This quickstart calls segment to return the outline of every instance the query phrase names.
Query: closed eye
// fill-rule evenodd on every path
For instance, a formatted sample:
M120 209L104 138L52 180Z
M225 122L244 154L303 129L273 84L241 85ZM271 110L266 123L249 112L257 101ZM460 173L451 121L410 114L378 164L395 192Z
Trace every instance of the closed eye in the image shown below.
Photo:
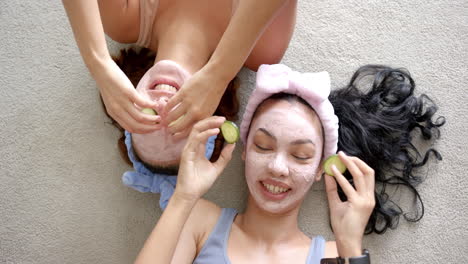
M299 160L307 160L312 158L310 157L301 157L293 155L293 157Z
M262 147L257 144L254 145L260 150L263 151L267 151L272 150L267 148Z

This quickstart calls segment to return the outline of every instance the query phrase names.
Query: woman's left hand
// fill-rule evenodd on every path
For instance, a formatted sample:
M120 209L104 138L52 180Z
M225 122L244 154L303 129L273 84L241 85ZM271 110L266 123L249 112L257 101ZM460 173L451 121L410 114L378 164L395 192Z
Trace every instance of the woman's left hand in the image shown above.
M169 131L174 135L174 139L177 140L184 138L188 136L193 125L198 121L213 115L221 99L228 84L228 82L224 81L218 74L209 70L208 70L206 66L193 75L170 100L166 106L168 113Z
M332 176L326 175L325 177L326 189L329 203L331 220L333 230L336 240L338 252L341 257L349 257L362 255L362 240L367 223L375 205L374 189L375 185L374 170L361 160L355 157L348 156L342 152L339 152L339 157L353 176L354 188L342 174L333 165L332 170L335 176L336 183ZM337 190L337 181L347 197L347 201L343 202L340 199Z

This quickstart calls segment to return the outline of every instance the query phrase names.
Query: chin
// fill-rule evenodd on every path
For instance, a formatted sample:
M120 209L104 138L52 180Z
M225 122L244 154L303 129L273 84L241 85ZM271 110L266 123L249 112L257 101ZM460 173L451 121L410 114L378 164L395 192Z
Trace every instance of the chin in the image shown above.
M286 214L299 208L301 204L302 200L297 198L298 194L291 191L287 193L285 197L281 199L272 199L259 191L260 186L256 186L257 188L256 190L252 190L249 183L249 191L250 191L249 195L252 202L261 210L271 214L280 215Z

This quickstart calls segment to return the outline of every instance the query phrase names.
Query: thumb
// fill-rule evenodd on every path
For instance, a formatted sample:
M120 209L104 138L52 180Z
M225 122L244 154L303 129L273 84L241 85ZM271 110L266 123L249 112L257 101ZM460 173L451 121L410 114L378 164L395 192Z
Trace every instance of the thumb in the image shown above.
M232 157L232 153L235 148L235 144L228 144L228 145L224 147L218 159L214 164L214 165L220 173L223 169L224 169L231 159Z
M337 184L334 178L333 177L326 174L325 175L325 181L327 197L328 199L330 208L334 207L338 204L342 202L341 201L338 194L337 188Z

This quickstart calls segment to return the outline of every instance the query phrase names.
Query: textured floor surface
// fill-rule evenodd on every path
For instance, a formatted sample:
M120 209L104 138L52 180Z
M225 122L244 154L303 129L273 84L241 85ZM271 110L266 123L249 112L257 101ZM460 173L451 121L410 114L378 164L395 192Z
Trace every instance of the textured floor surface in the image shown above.
M131 263L161 213L157 205L158 195L142 194L124 187L120 181L121 174L129 169L120 159L116 144L118 133L108 122L101 108L96 87L80 57L60 1L21 1L1 0L0 8L0 263ZM463 0L424 1L420 0L324 1L299 0L297 29L283 62L300 71L330 71L334 89L345 84L357 67L369 63L380 63L409 69L417 83L419 93L428 93L440 107L440 114L448 118L437 146L445 160L430 165L426 171L428 179L419 187L427 209L425 217L416 224L402 221L398 229L380 236L372 235L365 238L364 246L371 250L373 263L468 263L468 204L466 171L468 162L467 140L468 88L468 3ZM238 148L234 160L206 197L225 207L242 208L246 191ZM334 238L328 227L326 201L322 185L313 188L304 204L299 223L307 235L322 234L329 239ZM253 86L254 74L244 69L240 75L243 81L241 98L244 104ZM109 40L110 48L115 52L120 47Z

